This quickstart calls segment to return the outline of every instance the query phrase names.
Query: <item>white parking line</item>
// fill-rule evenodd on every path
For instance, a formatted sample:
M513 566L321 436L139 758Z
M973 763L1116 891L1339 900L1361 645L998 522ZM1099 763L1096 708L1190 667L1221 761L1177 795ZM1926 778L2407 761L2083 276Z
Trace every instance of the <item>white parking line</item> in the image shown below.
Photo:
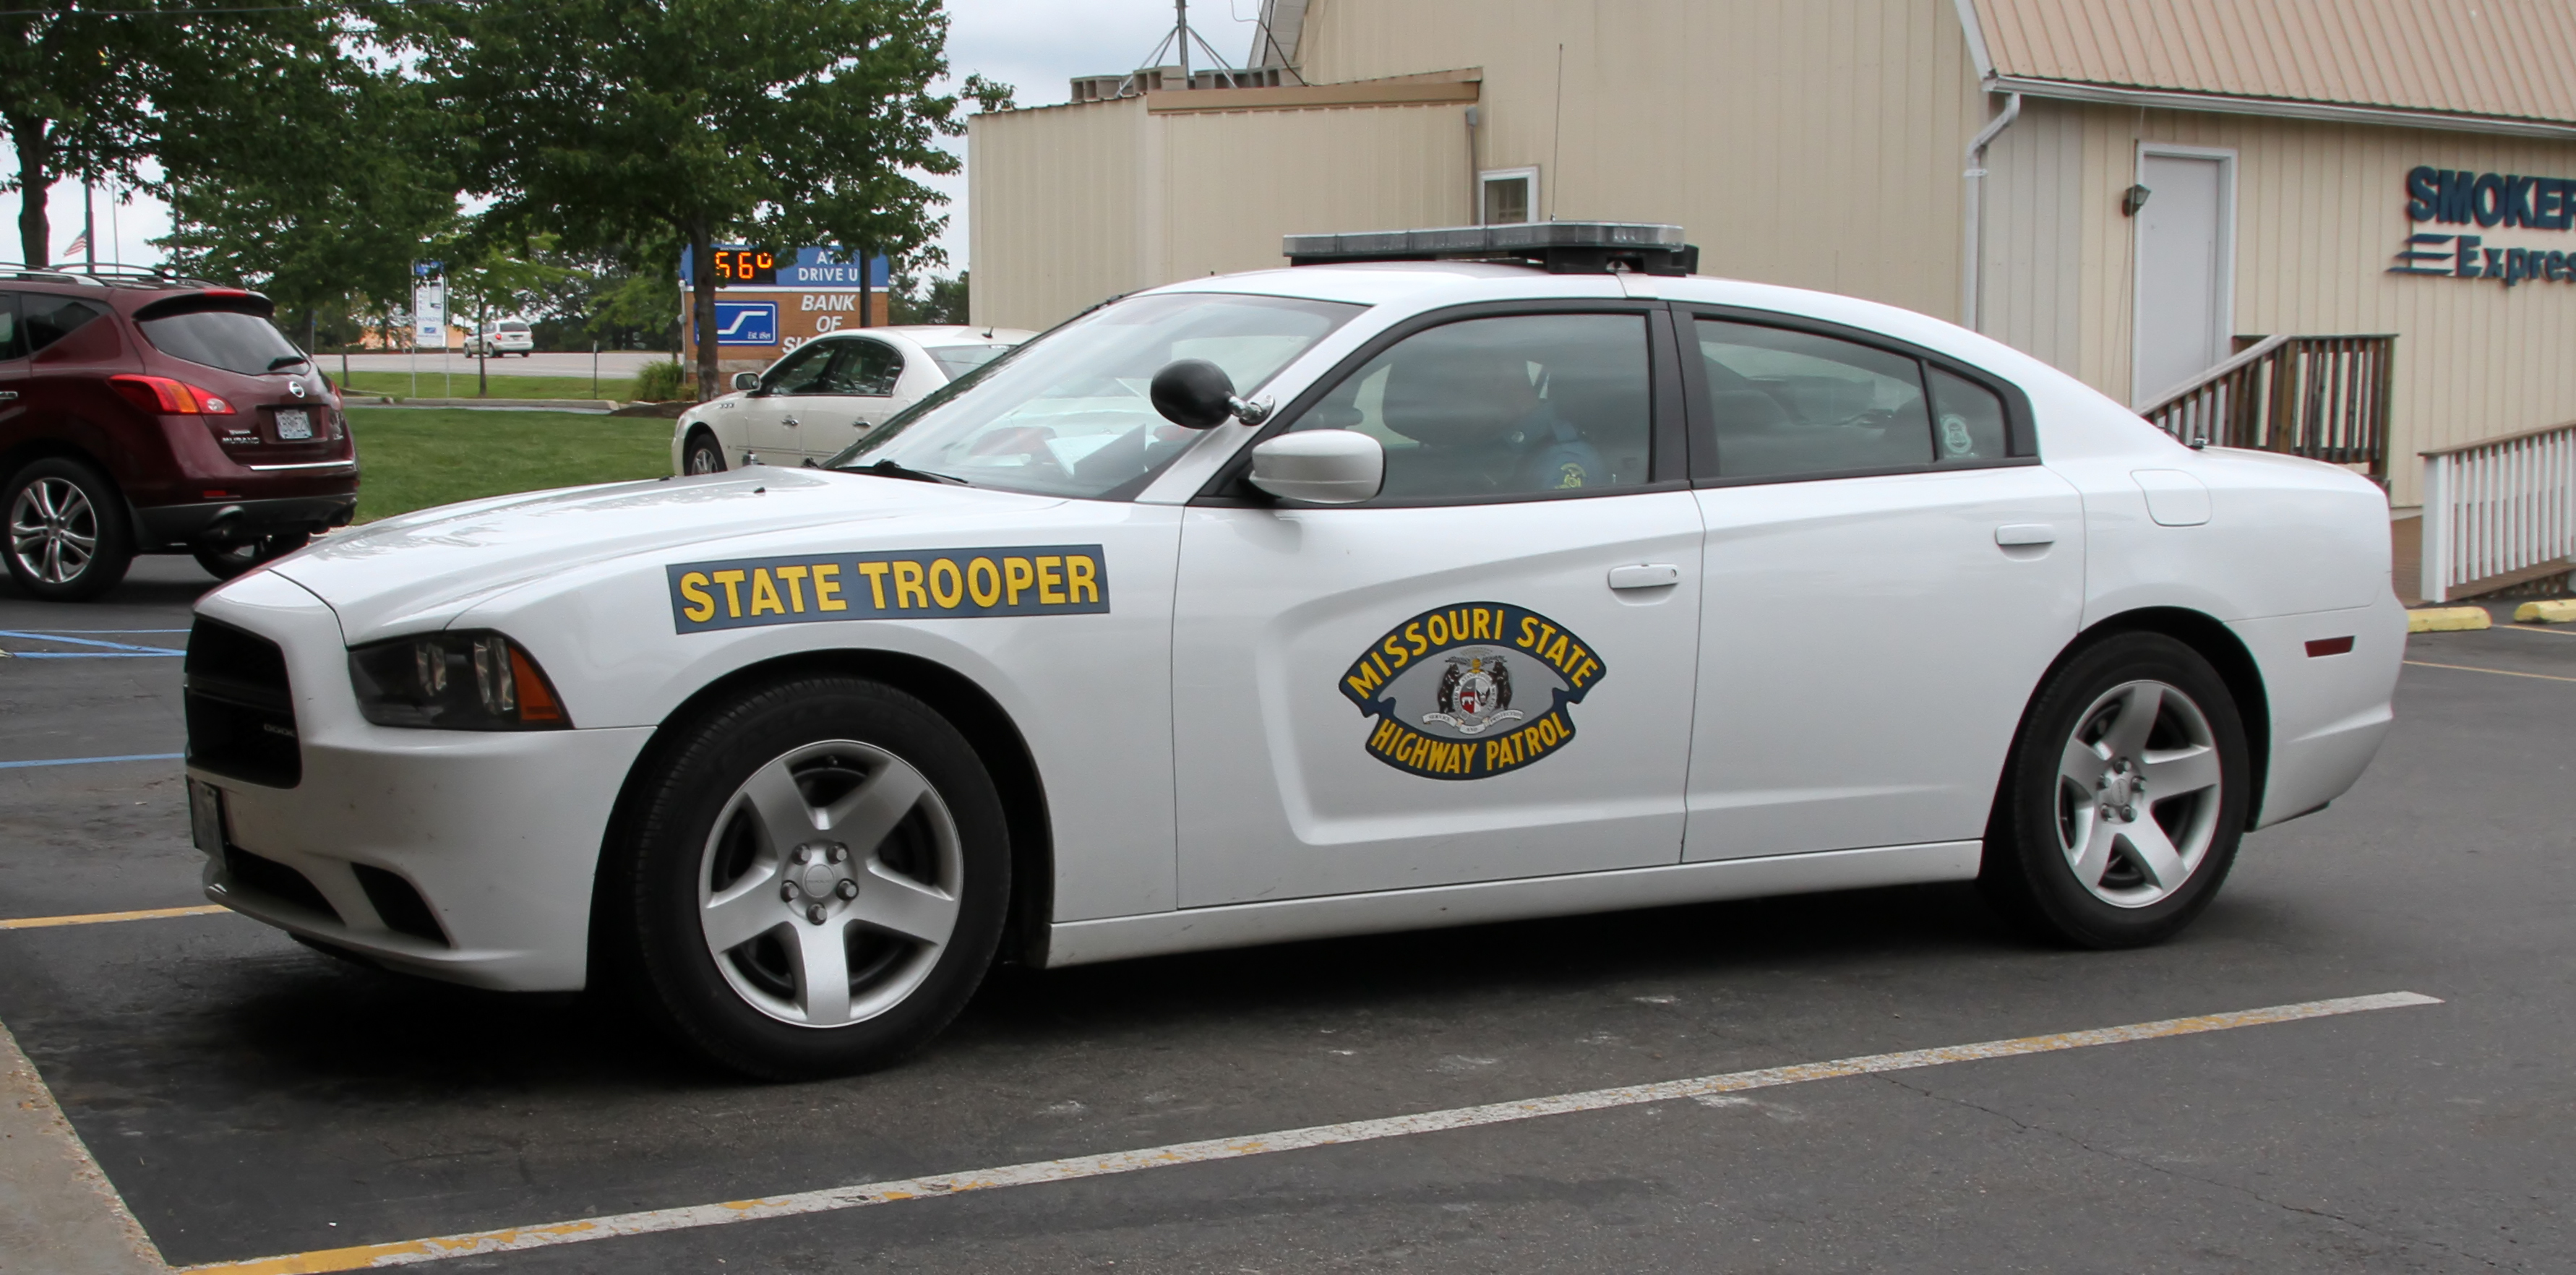
M2054 1034L1849 1058L1398 1116L842 1187L784 1196L648 1211L391 1243L373 1244L184 1268L233 1275L290 1275L381 1268L956 1195L968 1192L1065 1181L1332 1145L1340 1145L1838 1078L2181 1036L2376 1010L2442 1003L2436 998L2410 992L2392 992Z

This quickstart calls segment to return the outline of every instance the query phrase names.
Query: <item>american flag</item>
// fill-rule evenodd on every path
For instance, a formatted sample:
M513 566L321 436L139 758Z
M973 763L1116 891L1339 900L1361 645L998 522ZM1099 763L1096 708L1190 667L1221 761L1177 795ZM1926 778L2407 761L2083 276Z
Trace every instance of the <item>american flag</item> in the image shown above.
M81 256L89 247L88 233L84 231L81 235L77 236L64 251L62 255L65 259Z

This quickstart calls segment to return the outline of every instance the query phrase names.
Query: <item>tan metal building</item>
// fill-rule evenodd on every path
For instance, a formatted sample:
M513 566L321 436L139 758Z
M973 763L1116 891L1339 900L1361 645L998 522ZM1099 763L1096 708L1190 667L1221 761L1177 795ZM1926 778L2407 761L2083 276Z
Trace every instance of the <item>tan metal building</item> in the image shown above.
M1257 62L1277 88L1183 88L1171 78L1121 98L1088 81L1094 100L976 117L970 131L974 319L1041 328L1107 296L1192 275L1277 266L1282 234L1556 217L1681 223L1701 247L1703 272L1850 293L1966 322L2146 409L2260 336L2391 336L2392 341L2278 347L2257 397L2321 399L2335 446L2307 449L2383 471L2400 506L2417 500L2418 451L2576 419L2576 105L2576 7L2563 0L1267 0Z

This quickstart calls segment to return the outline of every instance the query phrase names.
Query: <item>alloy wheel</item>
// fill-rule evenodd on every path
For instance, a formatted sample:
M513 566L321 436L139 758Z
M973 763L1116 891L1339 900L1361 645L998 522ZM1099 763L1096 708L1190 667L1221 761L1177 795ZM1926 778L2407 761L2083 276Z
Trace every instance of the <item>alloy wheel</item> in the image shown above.
M66 584L80 576L96 555L101 530L98 513L79 485L64 477L40 477L21 489L12 504L9 525L10 551L22 570L46 584Z
M852 740L810 743L771 760L746 779L720 811L702 852L698 894L701 932L727 982L743 1000L773 1019L802 1026L835 1027L875 1017L899 1004L927 978L956 931L965 858L955 819L923 773L886 749Z
M2184 691L2164 682L2140 679L2109 688L2084 712L2062 750L2057 779L2056 826L2059 847L2079 883L2095 897L2121 908L2144 908L2172 896L2196 872L2217 839L2223 769L2208 717Z

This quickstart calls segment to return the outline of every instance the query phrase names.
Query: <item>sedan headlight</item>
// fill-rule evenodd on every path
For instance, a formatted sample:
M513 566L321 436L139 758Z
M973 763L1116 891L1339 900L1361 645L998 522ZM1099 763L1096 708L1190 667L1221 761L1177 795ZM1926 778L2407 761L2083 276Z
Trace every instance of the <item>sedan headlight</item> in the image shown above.
M348 655L353 685L362 714L372 723L387 726L490 731L570 728L573 724L543 672L522 647L499 633L466 631L428 634L353 648Z

